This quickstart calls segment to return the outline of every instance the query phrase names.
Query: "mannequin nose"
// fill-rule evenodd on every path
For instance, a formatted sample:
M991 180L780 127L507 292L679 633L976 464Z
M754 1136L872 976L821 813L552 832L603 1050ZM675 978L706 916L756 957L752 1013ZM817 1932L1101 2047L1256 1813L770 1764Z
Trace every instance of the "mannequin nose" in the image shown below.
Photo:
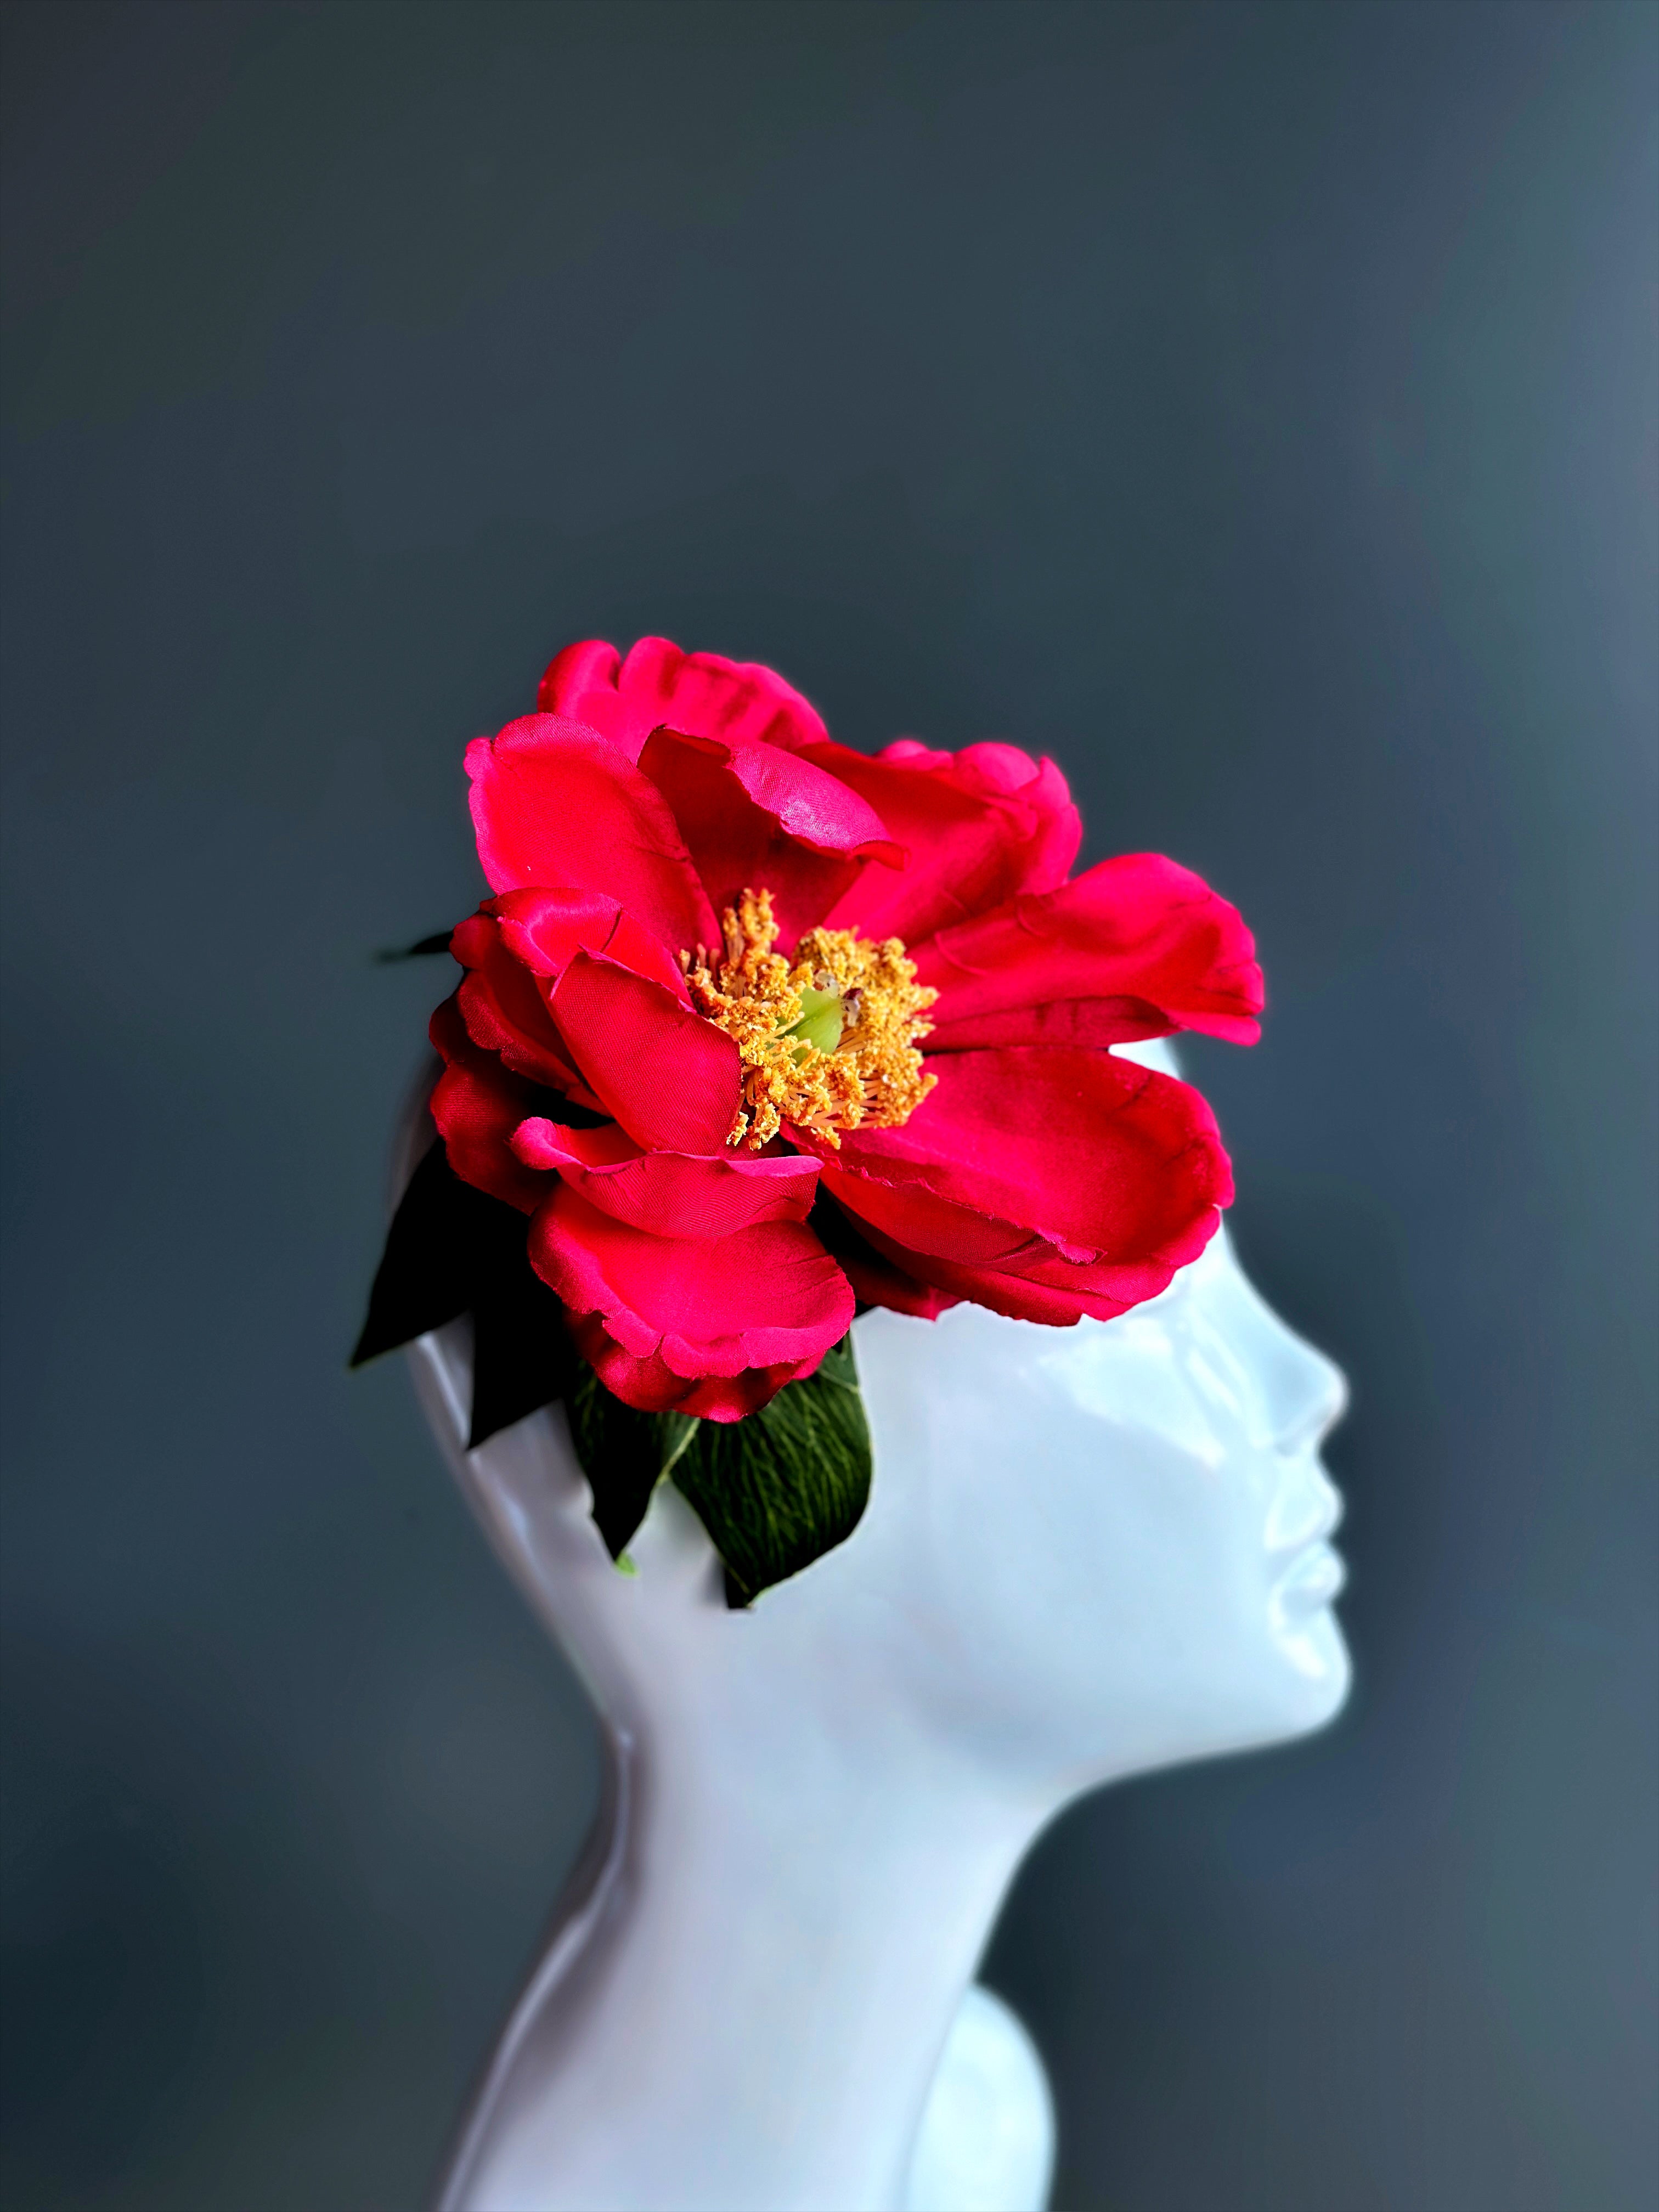
M1340 1419L1350 1400L1346 1377L1335 1364L1286 1329L1283 1332L1270 1370L1268 1395L1274 1443L1280 1450L1290 1454L1312 1451Z
M1194 1292L1188 1322L1197 1338L1222 1342L1235 1369L1247 1376L1248 1425L1254 1442L1290 1456L1310 1455L1345 1412L1348 1399L1346 1382L1339 1367L1294 1332L1267 1303L1238 1264L1224 1229L1193 1271Z

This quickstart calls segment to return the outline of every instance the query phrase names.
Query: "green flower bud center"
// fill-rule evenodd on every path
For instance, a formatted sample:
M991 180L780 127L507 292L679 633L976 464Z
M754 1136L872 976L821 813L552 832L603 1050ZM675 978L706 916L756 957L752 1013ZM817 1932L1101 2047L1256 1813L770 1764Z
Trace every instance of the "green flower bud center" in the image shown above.
M845 1024L844 1000L840 991L808 986L799 991L799 1018L780 1030L781 1035L799 1040L801 1047L811 1047L826 1054L837 1050ZM799 1048L794 1056L801 1063L809 1055Z

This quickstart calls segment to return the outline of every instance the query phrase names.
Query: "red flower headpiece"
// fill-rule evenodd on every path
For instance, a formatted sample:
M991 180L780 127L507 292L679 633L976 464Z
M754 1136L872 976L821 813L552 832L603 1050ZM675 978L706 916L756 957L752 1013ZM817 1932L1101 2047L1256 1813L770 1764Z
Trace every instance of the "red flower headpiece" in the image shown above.
M769 670L645 639L625 658L598 641L568 647L545 672L536 712L467 748L477 849L492 895L448 941L465 974L430 1026L445 1066L430 1105L452 1176L517 1212L533 1274L553 1293L586 1376L563 1381L584 1458L612 1456L621 1411L738 1425L786 1392L767 1431L775 1446L793 1391L843 1340L860 1302L931 1317L961 1299L1050 1325L1112 1316L1158 1293L1205 1246L1232 1193L1229 1164L1208 1106L1189 1085L1113 1055L1110 1046L1187 1029L1251 1043L1263 999L1251 937L1236 910L1191 872L1156 854L1115 858L1072 878L1081 823L1058 768L1000 743L945 754L904 738L872 758L834 742L810 703ZM684 1420L660 1431L684 1488ZM371 1316L368 1350L385 1349L393 1322ZM775 1574L744 1575L721 1544L744 1595ZM457 1311L489 1303L476 1279Z

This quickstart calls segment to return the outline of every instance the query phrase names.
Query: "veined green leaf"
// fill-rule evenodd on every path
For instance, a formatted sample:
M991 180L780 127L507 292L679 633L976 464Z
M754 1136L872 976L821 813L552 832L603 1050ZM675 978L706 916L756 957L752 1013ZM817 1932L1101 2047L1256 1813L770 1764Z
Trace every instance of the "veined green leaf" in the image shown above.
M866 1504L872 1469L868 1430L849 1336L830 1352L813 1376L786 1386L764 1408L736 1423L709 1422L676 1413L644 1414L621 1403L585 1365L568 1391L567 1403L573 1441L592 1492L594 1518L613 1559L619 1561L643 1519L658 1481L670 1476L696 1512L726 1565L729 1603L744 1607L763 1590L799 1571L851 1534Z
M592 1493L592 1516L613 1560L618 1560L641 1522L658 1481L699 1424L684 1415L643 1413L624 1404L606 1389L591 1367L582 1364L567 1393L566 1401L572 1440Z
M786 1386L766 1407L737 1423L700 1422L673 1468L674 1482L696 1511L727 1569L729 1602L746 1605L764 1589L803 1569L850 1535L867 1504L872 1465L868 1429L849 1335L829 1354L813 1376Z

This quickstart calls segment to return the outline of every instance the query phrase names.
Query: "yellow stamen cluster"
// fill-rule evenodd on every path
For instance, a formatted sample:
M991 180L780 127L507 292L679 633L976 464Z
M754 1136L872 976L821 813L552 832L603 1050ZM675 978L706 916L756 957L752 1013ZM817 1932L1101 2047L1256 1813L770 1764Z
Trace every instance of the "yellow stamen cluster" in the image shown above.
M792 961L772 950L779 933L769 890L748 891L721 915L722 945L679 955L693 1006L737 1042L744 1066L744 1099L726 1142L758 1152L787 1121L839 1149L839 1133L863 1126L891 1127L902 1123L933 1088L938 1078L924 1073L917 1041L933 1027L924 1015L939 994L915 982L915 967L898 939L872 943L849 931L814 928L803 938Z

